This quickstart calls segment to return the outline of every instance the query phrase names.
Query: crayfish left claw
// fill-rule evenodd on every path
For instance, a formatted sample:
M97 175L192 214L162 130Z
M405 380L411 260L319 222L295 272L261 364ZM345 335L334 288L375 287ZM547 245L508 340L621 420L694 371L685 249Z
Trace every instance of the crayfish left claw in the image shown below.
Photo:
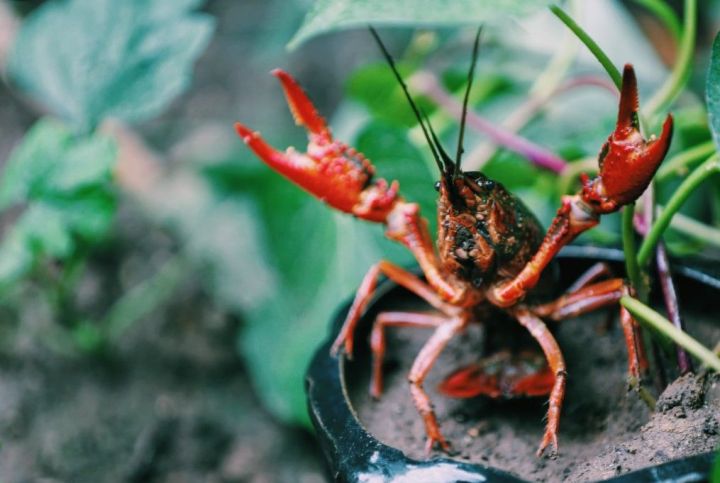
M668 115L663 125L662 132L659 138L652 137L649 141L645 140L639 130L637 80L632 66L628 63L624 69L618 117L616 128L602 148L599 157L600 171L598 177L590 180L584 175L583 184L582 199L592 207L594 212L598 214L612 213L621 207L634 201L644 192L665 156L669 148L673 129L673 117Z

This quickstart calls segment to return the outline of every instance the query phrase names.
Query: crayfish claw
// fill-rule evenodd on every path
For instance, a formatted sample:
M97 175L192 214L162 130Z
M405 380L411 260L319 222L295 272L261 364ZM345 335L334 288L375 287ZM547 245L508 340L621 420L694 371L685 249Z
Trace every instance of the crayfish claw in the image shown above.
M637 81L632 64L625 64L622 79L621 95L619 105L618 116L614 136L619 139L624 132L629 135L640 127L637 114L639 107L639 97L637 85Z
M644 139L639 129L637 81L632 66L628 63L624 69L623 80L616 127L599 153L599 176L591 180L583 179L582 199L598 214L610 213L618 210L623 206L633 202L644 192L668 151L673 132L673 117L668 115L663 125L662 132L658 138Z
M293 77L281 69L275 69L270 73L280 80L284 92L289 106L295 120L298 125L304 126L313 134L321 136L329 140L331 136L325 120L317 111L312 103L304 91Z
M286 163L286 154L277 150L265 142L259 133L251 130L237 121L234 126L237 133L241 138L252 150L259 157L272 166L275 166Z
M370 221L384 223L389 213L400 198L397 183L389 184L383 180L374 178L375 169L371 162L355 149L341 142L334 140L324 118L317 111L309 98L292 76L280 69L276 69L271 72L280 80L290 109L296 122L307 129L309 140L305 153L290 148L283 152L275 150L264 141L257 132L253 132L242 124L236 122L235 127L238 134L257 156L272 168L306 191L336 209Z

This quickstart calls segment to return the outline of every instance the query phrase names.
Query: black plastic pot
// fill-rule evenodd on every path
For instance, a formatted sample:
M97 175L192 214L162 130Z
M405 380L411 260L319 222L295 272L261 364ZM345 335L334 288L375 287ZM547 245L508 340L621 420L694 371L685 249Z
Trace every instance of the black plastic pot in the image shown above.
M366 431L359 421L348 397L344 356L334 358L329 355L329 349L339 330L349 307L348 303L335 317L328 338L316 353L307 373L306 388L310 415L334 479L338 481L357 482L395 481L402 482L513 482L524 481L506 472L477 464L471 464L443 457L420 461L409 458L401 451L383 444ZM625 474L606 481L620 482L641 481L681 481L686 482L707 481L714 457L714 453L706 453ZM558 257L563 283L567 283L596 261L601 260L616 264L620 273L623 254L617 250L586 247L566 247ZM720 268L718 264L710 265L705 262L674 267L675 274L680 283L693 285L693 293L713 292L716 297L720 288ZM374 305L396 287L387 281L379 285ZM359 334L367 329L371 320L367 316L359 324Z

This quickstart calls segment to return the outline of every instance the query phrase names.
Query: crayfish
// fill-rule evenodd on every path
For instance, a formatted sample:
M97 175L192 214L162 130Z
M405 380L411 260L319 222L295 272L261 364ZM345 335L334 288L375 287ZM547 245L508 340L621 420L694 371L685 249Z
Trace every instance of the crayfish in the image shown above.
M271 72L279 79L296 123L305 127L310 135L306 153L274 150L256 133L237 122L237 133L257 156L279 173L334 208L362 219L386 225L386 236L410 249L424 275L424 279L384 259L373 265L363 279L331 352L336 355L341 351L352 357L355 327L372 297L380 274L425 300L436 312L383 312L376 317L371 334L372 366L371 395L379 398L382 392L382 367L385 350L385 329L391 327L425 328L434 331L416 357L408 377L412 399L425 425L428 453L436 444L447 452L450 444L444 439L423 382L449 341L472 323L481 323L479 309L489 304L502 310L524 327L538 343L548 364L536 373L515 375L513 371L487 372L484 362L454 374L441 385L444 393L461 396L467 392L494 397L520 395L534 396L550 394L546 428L537 452L539 457L551 445L553 454L557 452L557 434L567 375L563 355L551 331L543 320L558 321L613 304L632 290L622 278L609 278L601 265L593 268L554 301L535 305L524 301L558 251L580 234L598 224L601 215L614 212L637 199L644 192L668 150L672 135L673 117L668 114L658 138L644 139L639 129L637 81L631 64L624 67L616 127L599 151L599 174L593 179L583 175L581 191L565 197L551 225L544 235L540 224L523 202L495 181L478 172L464 172L461 167L464 121L477 58L480 32L476 36L465 95L456 159L446 153L427 119L412 98L391 57L375 31L370 29L404 92L424 134L439 171L437 212L438 228L436 248L418 204L406 200L400 195L398 182L377 178L372 163L355 149L334 139L328 126L296 81L279 68ZM637 382L647 367L636 320L621 306L620 319L628 355L629 379Z

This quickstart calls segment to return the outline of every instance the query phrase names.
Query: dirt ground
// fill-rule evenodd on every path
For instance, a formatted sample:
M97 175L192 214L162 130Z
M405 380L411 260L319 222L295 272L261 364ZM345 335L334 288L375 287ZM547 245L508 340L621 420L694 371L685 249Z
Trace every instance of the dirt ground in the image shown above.
M207 299L190 286L180 290L174 309L155 314L131 332L121 345L102 358L68 358L41 348L15 346L15 351L0 354L0 433L3 439L0 454L0 478L7 483L35 481L58 482L254 482L297 481L316 483L325 481L323 466L311 435L279 425L261 408L250 387L234 346L238 321L212 309Z
M593 481L685 456L715 450L720 444L720 376L697 377L689 375L678 379L667 387L657 400L657 411L651 412L634 391L628 391L626 382L627 360L621 331L617 321L608 328L606 311L559 323L557 338L565 356L569 375L559 434L560 455L555 459L537 458L535 452L543 435L546 398L496 401L481 397L461 400L444 397L435 390L440 382L455 369L477 360L477 354L483 343L483 330L475 325L451 344L431 372L425 385L433 402L444 435L453 444L453 458L499 468L531 481ZM423 424L412 403L405 379L414 357L429 334L425 331L408 329L389 330L387 357L386 392L379 401L371 400L367 391L369 376L367 360L355 362L353 368L361 373L352 389L352 397L363 424L384 443L400 448L410 457L424 459L425 432ZM720 327L712 311L694 310L686 312L690 331L703 340L717 340L720 336ZM646 381L645 386L653 392L653 381Z

